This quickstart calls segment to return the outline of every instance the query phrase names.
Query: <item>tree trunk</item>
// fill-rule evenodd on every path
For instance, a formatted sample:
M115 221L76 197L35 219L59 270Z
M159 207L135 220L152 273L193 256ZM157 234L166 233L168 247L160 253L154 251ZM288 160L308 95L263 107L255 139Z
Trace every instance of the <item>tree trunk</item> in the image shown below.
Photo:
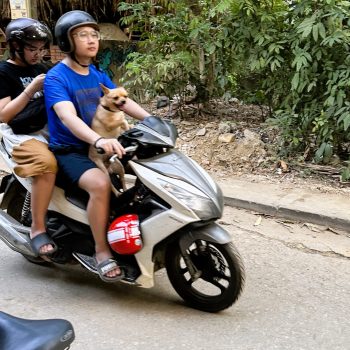
M11 18L10 1L8 0L0 0L0 28L4 31L8 23L10 22Z

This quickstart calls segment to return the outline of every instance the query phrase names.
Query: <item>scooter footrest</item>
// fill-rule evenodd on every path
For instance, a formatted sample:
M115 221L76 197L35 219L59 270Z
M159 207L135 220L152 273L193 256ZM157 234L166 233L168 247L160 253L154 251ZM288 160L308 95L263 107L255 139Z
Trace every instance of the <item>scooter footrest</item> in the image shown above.
M98 272L96 268L95 261L94 257L90 256L75 252L72 253L72 254L75 259L79 261L82 265L90 271L96 274L98 274Z
M98 272L96 268L95 261L94 257L75 252L72 254L75 259L91 272L98 274ZM124 264L120 265L123 266L125 272L125 276L122 281L130 284L137 285L136 280L140 273L138 268L131 266L128 264Z

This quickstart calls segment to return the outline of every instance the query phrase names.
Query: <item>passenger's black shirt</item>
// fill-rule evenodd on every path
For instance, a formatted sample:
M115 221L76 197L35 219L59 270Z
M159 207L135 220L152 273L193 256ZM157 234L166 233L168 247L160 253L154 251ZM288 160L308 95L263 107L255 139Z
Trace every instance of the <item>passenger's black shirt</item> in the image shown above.
M41 64L37 64L32 66L24 67L10 63L6 61L2 61L0 64L0 99L7 97L11 97L12 100L22 93L23 91L31 82L37 75L48 72L46 66ZM35 97L42 96L42 92L37 92Z

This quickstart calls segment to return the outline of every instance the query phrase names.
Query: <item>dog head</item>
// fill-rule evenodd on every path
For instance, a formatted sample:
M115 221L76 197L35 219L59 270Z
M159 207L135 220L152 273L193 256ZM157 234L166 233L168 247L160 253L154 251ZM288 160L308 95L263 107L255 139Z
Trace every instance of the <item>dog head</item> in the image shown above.
M101 83L100 85L102 90L104 94L101 98L100 101L104 106L109 108L111 109L115 109L115 108L119 109L125 104L127 100L128 94L124 88L122 87L111 89L108 88Z

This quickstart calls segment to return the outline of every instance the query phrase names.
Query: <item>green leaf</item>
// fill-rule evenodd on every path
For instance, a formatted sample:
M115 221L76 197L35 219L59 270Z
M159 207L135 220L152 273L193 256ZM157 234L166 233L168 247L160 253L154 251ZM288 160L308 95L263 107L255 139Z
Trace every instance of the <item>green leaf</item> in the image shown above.
M335 101L335 100L334 96L330 96L326 99L325 104L327 106L333 106Z
M325 39L326 35L326 31L324 26L323 23L320 23L318 24L319 34L322 38L323 39Z
M330 159L333 154L333 146L331 144L327 143L324 150L324 158L323 162L328 163Z
M316 57L317 61L320 61L322 57L322 51L320 50L319 49L316 53Z
M338 90L337 97L337 103L338 107L340 107L344 104L343 103L344 98L343 98L345 94L344 93L341 89L339 92Z
M348 166L347 168L343 168L341 171L341 181L344 182L348 181L350 178L350 169Z
M309 92L316 86L316 82L314 80L313 82L309 84L307 88L307 92Z
M325 143L326 142L322 143L320 147L318 149L315 154L315 159L316 163L318 163L322 162L324 156L324 152L327 144Z
M308 18L307 18L299 25L297 29L303 38L306 38L311 32L313 28L313 27L316 17L315 13L312 17Z
M296 73L293 78L292 80L291 87L292 85L292 90L297 90L299 83L299 73Z
M314 25L312 28L313 36L315 42L319 41L318 40L319 31L319 27L318 25Z
M206 48L206 52L209 54L213 54L215 52L216 48L216 47L215 43L212 43Z
M348 114L344 119L344 131L347 131L350 125L350 114Z
M228 10L230 9L232 2L231 0L221 0L214 9L216 11L219 13L224 13Z

